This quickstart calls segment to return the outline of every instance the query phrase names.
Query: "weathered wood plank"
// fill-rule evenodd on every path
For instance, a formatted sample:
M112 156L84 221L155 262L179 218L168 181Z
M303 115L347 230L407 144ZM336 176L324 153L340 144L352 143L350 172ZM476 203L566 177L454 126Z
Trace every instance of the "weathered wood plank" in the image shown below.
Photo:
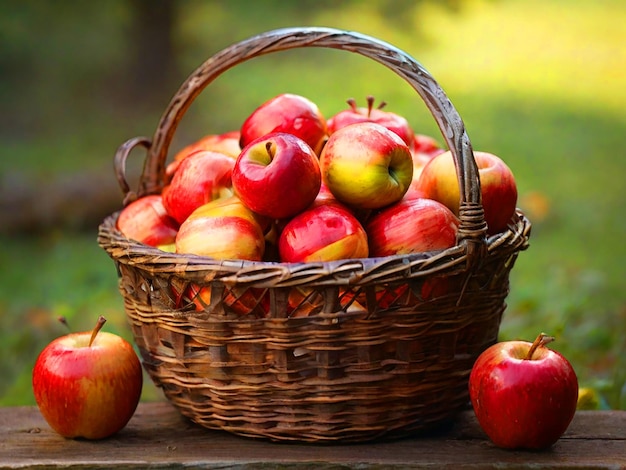
M128 426L116 436L100 441L66 440L51 431L35 407L0 408L0 468L111 468L226 468L230 469L293 468L339 469L344 468L376 469L413 468L450 468L459 469L482 468L604 468L609 469L626 468L626 411L597 412L579 412L567 432L552 449L542 452L508 451L495 448L484 436L471 411L464 412L454 426L440 435L364 444L344 445L282 444L234 436L224 432L207 430L184 419L167 403L142 403Z

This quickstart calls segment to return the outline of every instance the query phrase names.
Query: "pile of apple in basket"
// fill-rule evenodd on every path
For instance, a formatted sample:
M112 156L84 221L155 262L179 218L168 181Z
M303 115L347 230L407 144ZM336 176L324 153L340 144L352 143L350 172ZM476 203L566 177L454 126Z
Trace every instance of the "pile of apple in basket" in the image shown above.
M306 97L285 93L272 98L253 111L238 130L204 137L179 151L166 169L167 183L161 194L145 196L127 205L118 217L117 228L127 237L163 250L215 258L297 263L398 255L446 249L455 245L458 227L459 187L453 157L433 137L416 133L404 117L389 110L369 96L361 108L351 98L349 107L326 119L316 104ZM516 208L517 191L513 173L500 158L490 153L475 151L474 155L479 171L485 220L491 235L506 229Z

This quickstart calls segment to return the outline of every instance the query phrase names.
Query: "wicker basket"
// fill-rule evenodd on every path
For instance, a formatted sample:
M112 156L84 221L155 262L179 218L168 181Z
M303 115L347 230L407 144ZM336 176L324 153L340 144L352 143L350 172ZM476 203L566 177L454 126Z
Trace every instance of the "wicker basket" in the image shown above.
M384 42L356 33L324 28L292 28L268 32L230 46L207 60L184 82L163 115L153 139L139 137L122 144L115 157L115 171L127 201L163 190L168 148L180 119L198 94L221 73L246 60L269 53L301 47L324 47L354 52L370 58L396 72L414 88L432 114L456 160L461 195L460 226L457 245L444 251L404 256L295 264L226 260L167 253L126 238L116 229L116 213L100 224L99 244L117 264L121 292L132 331L149 375L181 413L204 427L279 441L354 442L425 432L450 421L468 404L467 380L476 357L497 338L509 285L509 273L519 252L527 248L531 223L518 211L505 232L487 238L476 163L462 120L438 84L412 57ZM148 150L137 192L130 191L125 174L126 159L137 146ZM197 300L179 293L201 290L211 296L200 310Z

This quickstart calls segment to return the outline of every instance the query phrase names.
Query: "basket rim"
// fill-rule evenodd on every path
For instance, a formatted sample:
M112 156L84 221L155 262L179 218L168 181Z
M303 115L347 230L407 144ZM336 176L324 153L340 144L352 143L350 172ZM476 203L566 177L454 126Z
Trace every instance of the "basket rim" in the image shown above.
M475 268L471 263L466 244L461 243L445 250L373 258L347 259L325 262L287 263L275 261L255 261L228 259L224 260L190 254L167 252L125 237L117 228L116 222L119 211L108 216L100 225L98 231L98 243L114 261L136 267L154 274L179 276L193 282L218 281L227 284L247 284L259 287L327 286L363 285L386 282L394 282L464 271ZM519 208L506 231L491 236L486 240L484 261L495 256L507 256L524 250L528 247L531 228L531 223Z

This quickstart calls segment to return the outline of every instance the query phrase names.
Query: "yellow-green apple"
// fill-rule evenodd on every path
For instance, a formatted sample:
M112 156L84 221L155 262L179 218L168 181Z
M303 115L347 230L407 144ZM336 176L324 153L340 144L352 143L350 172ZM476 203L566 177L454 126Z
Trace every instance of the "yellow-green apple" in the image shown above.
M435 200L424 198L408 199L406 198L373 214L365 225L365 229L368 235L370 256L377 257L424 252L447 249L455 245L459 224L459 220L447 207Z
M318 155L327 137L327 127L326 120L316 104L307 98L294 94L286 93L275 96L258 107L247 117L240 129L240 145L242 149L253 141L270 133L288 133L303 139Z
M414 132L406 118L396 113L382 109L387 105L384 101L380 103L378 107L374 108L375 100L373 96L367 96L367 107L358 107L356 102L352 97L346 101L351 108L338 112L327 120L328 133L332 134L338 130L348 125L360 122L374 122L382 125L400 136L407 145L411 148L414 138Z
M368 246L366 233L359 221L348 208L338 203L316 204L292 218L283 228L278 239L278 248L281 261L297 263L302 262L320 262L356 258L364 258L368 256Z
M553 445L567 429L575 414L578 395L578 381L573 367L563 355L545 346L552 338L541 333L533 343L525 341L504 341L487 348L478 358L473 366L469 380L469 395L479 424L495 445L504 448L544 449Z
M148 245L157 247L170 245L174 243L178 229L179 224L174 218L170 216L163 205L162 196L157 194L152 195L147 195L132 202L122 209L117 220L117 227L127 238L135 240Z
M293 134L283 133L271 133L254 140L244 147L236 161L232 174L232 183L234 192L248 208L259 214L276 219L282 219L291 217L308 207L315 199L320 189L321 179L318 157L311 147L303 140Z
M382 125L371 122L362 122L346 126L331 134L320 156L320 166L323 182L335 197L339 201L355 209L377 209L401 200L411 184L413 171L413 162L409 148L399 136Z
M474 156L479 172L481 187L482 203L489 234L499 233L505 230L515 212L517 201L517 188L514 176L511 170L502 159L492 153L475 151ZM459 185L455 166L451 152L447 151L432 158L424 167L418 180L416 188L426 196L443 203L457 215L459 214L460 196Z
M258 215L254 213L235 196L231 196L214 200L199 207L181 224L176 239L176 252L192 254L220 259L236 259L258 261L262 260L265 246L263 223Z
M209 134L190 144L184 147L175 154L173 161L168 164L166 168L166 175L170 180L183 159L192 154L199 151L212 151L222 153L236 159L242 149L239 147L240 134L239 130L225 132L221 134Z
M170 183L162 190L163 203L168 213L180 224L198 207L215 199L232 194L232 173L235 163L234 159L222 153L210 151L198 151L182 160Z
M99 439L109 437L124 428L134 413L140 398L142 387L142 370L140 362L132 346L120 336L100 330L106 320L101 316L93 331L73 333L55 339L42 350L35 363L32 376L32 385L36 402L43 416L52 429L64 437L71 438Z

